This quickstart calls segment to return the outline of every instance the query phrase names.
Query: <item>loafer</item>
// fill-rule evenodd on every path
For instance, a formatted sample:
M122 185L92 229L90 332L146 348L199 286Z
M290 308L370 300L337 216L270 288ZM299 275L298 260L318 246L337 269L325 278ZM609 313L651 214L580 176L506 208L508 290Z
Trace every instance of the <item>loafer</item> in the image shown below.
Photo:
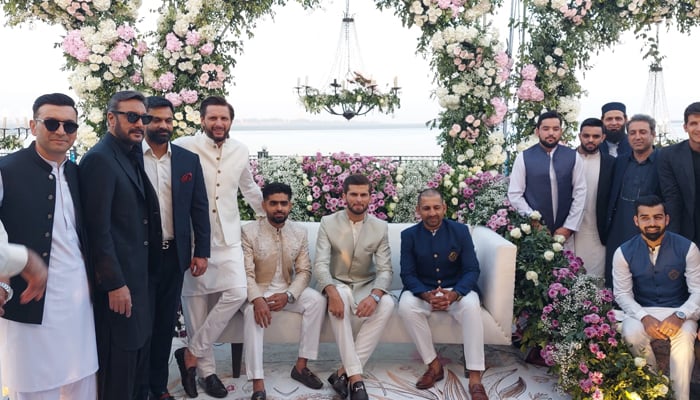
M266 391L262 390L264 391L256 391L252 394L251 399L252 400L266 400Z
M416 384L416 388L423 390L428 389L434 386L436 382L440 381L440 380L444 379L444 370L441 365L439 371L436 372L431 369L433 368L428 367L427 371L420 377Z
M196 385L196 367L187 368L185 364L185 347L178 349L173 353L175 358L180 372L182 385L188 397L193 398L197 397L198 393Z
M350 394L350 400L370 400L368 395L363 381L358 381L351 385Z
M295 366L291 369L291 378L299 382L312 389L318 389L322 388L323 384L320 378L313 373L308 368L304 367L301 372L298 372Z
M470 384L468 387L469 392L472 400L488 400L488 395L487 397L486 391L483 385L481 384Z
M342 399L346 399L349 393L348 386L348 377L346 372L339 376L338 377L337 370L329 376L328 381L336 392L340 395Z
M212 374L203 379L200 379L200 383L204 388L205 391L209 396L217 398L223 398L228 395L228 391L216 374Z

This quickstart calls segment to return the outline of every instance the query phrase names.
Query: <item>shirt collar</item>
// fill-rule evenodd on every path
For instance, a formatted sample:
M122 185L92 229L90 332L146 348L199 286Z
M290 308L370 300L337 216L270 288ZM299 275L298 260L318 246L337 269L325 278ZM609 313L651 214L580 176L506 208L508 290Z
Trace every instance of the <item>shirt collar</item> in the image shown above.
M141 145L142 145L142 149L144 156L149 154L155 157L155 156L151 148L148 144L146 140L142 140ZM167 144L167 150L166 154L171 157L171 145L169 141Z

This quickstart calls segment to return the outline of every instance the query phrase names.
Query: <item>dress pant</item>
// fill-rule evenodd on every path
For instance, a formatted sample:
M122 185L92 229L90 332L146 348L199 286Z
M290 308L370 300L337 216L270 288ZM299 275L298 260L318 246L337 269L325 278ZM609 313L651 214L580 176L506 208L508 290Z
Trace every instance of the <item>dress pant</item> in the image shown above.
M484 337L483 323L481 317L481 309L480 302L477 292L471 291L459 301L450 305L446 312L461 324L466 368L471 371L485 371ZM398 312L406 328L407 332L414 342L425 364L432 362L437 356L433 342L431 330L427 320L433 311L429 303L407 291L400 296Z
M357 308L351 288L340 283L336 287L344 303L344 318L339 319L329 313L330 322L339 350L343 366L348 376L363 374L363 367L375 349L394 310L394 300L390 294L383 295L373 314L369 317L359 318L355 315ZM353 336L352 320L361 320L361 326L355 339Z
M141 391L144 383L144 376L148 370L149 339L139 350L125 350L115 345L110 338L109 326L105 324L99 328L97 333L98 341L98 360L100 368L97 373L97 388L99 400L123 400L130 399L141 400L143 395Z
M318 353L320 333L325 316L326 306L326 298L317 291L306 287L294 304L287 303L283 310L302 314L302 319L298 357L307 359L316 360ZM258 379L264 379L263 356L264 328L256 323L253 303L247 303L244 307L244 331L246 372L249 380ZM263 296L267 297L274 293L265 292ZM272 311L272 321L274 322L276 313Z
M670 347L669 364L671 384L677 400L689 400L690 382L695 359L694 345L697 331L697 322L692 320L686 320L676 334L670 338ZM656 366L656 360L651 345L652 338L647 334L641 321L626 315L622 325L622 333L624 340L632 346L632 351L636 356L644 357L649 365ZM677 310L672 308L658 307L645 307L644 310L661 322Z
M96 383L96 375L93 374L79 380L53 389L36 392L16 392L10 391L10 399L15 400L93 400L97 398Z
M204 378L215 373L216 369L213 346L231 319L247 299L247 290L243 287L238 288L231 288L220 292L202 295L190 296L182 296L182 306L189 338L188 348L190 352L198 358L197 367L197 376ZM210 302L215 302L213 308L209 309Z

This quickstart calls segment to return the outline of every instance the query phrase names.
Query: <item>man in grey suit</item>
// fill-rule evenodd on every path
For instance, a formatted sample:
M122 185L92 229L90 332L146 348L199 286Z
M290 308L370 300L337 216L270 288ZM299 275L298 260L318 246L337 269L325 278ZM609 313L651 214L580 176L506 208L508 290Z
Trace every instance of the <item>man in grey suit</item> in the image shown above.
M659 181L663 197L670 217L669 230L680 234L700 245L700 213L696 212L699 206L697 193L697 189L700 185L700 102L696 102L689 105L684 111L684 129L688 135L688 140L666 147L659 152Z
M367 213L370 200L370 183L366 176L357 174L346 177L343 186L343 199L346 203L346 209L322 218L319 229L315 257L314 273L318 282L318 289L328 297L328 310L330 321L339 349L343 365L327 379L344 400L350 392L351 400L369 399L362 378L363 367L375 348L394 309L394 299L388 293L393 274L388 236L388 224ZM353 339L352 318L359 318L362 324L357 336Z

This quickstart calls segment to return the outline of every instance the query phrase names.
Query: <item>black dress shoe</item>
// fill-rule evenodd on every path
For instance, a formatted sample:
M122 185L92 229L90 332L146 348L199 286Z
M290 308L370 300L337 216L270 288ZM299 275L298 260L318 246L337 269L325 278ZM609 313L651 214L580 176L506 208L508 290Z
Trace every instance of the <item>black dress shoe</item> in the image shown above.
M200 383L204 388L206 393L210 396L217 398L223 398L228 395L228 391L216 374L212 374L202 380L200 378Z
M252 394L251 399L252 400L266 400L266 391L262 390L264 391L256 391Z
M364 384L361 380L351 385L350 394L350 400L369 400L369 398Z
M182 385L188 397L193 398L197 397L198 395L195 378L196 378L196 367L186 368L185 361L185 348L180 348L175 351L174 355L180 372Z
M329 376L328 381L332 386L333 388L341 397L343 399L347 398L349 392L348 387L348 377L346 373L344 373L339 377L336 370Z
M291 373L291 378L301 383L310 388L314 389L318 389L322 388L323 384L321 380L312 372L308 368L304 367L301 372L298 372L296 366L293 366Z
M164 393L152 395L151 398L155 400L177 400L168 392L162 392Z

